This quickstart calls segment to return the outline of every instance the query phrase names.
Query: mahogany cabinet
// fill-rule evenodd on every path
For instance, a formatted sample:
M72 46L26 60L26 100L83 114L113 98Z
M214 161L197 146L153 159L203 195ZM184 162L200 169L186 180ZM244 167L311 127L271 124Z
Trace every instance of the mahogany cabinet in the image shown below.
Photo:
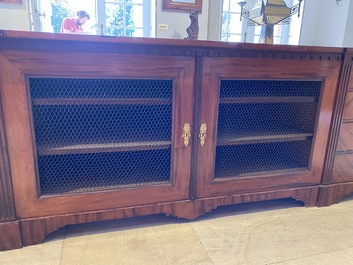
M306 206L316 206L328 154L327 149L332 146L333 114L339 111L337 101L344 88L341 84L345 50L336 48L301 47L190 41L67 35L2 31L0 35L0 94L1 98L0 119L1 146L0 205L0 230L5 235L0 242L0 248L7 249L41 243L46 235L65 225L161 213L189 219L195 218L222 205L290 197L304 202Z

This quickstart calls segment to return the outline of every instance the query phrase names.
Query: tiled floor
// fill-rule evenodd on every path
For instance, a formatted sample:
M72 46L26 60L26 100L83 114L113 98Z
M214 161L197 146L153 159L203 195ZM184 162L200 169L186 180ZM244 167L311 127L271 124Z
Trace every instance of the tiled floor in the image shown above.
M0 265L31 264L55 265L88 264L101 265L114 264L137 264L141 265L150 264L180 264L184 265L189 264L195 265L202 264L237 264L256 265L269 264L292 265L334 265L353 265L353 196L349 196L339 204L321 208L306 208L300 203L289 199L220 207L212 212L192 221L188 221L162 215L141 217L72 226L65 227L48 236L43 244L23 248L19 250L0 252Z

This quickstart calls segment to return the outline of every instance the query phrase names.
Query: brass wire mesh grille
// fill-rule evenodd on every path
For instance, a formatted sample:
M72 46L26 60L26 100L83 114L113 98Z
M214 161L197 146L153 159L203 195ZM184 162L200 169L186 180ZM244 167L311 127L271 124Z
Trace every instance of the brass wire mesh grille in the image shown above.
M37 148L38 170L40 188L42 195L49 194L94 191L166 183L170 183L172 112L172 80L116 79L91 79L29 78L29 85L32 102L32 109L34 129Z
M217 142L215 168L215 178L232 177L273 172L283 172L307 169L309 166L312 143L322 82L318 81L258 80L221 80L220 91L220 102L218 114Z

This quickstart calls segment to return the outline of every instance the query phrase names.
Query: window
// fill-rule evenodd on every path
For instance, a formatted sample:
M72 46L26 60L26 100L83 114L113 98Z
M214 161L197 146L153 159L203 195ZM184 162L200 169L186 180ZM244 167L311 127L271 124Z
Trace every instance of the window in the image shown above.
M223 0L222 16L221 23L221 41L232 42L240 42L244 40L242 36L243 32L245 33L246 28L245 25L244 21L240 21L240 15L241 9L239 5L235 2L230 0Z
M244 42L259 43L260 41L261 31L265 29L260 26L256 26L248 25L248 21L244 18L240 19L241 8L237 1L229 0L223 0L221 26L221 35L220 37L221 41L238 42ZM301 18L296 15L290 17L290 24L274 25L273 40L273 44L291 44L296 45L299 43L299 39L301 23ZM250 10L260 7L262 4L262 0L248 0L244 8ZM289 8L297 4L297 0L284 0Z
M118 36L141 37L151 37L151 0L105 0L103 4L98 5L98 14L102 14L99 17L99 25L105 25L105 35Z
M85 10L89 13L91 18L83 27L85 31L91 34L118 36L143 37L153 37L151 21L152 8L155 6L155 0L54 0L31 0L31 9L35 10L38 5L39 14L46 14L45 16L41 15L39 25L33 30L49 32L60 32L61 23L64 18L70 16L74 16L78 10Z

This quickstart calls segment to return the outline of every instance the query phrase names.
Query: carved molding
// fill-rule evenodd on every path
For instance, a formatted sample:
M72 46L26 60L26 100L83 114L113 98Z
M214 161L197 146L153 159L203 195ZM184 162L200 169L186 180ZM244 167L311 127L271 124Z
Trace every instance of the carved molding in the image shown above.
M320 189L318 204L319 207L328 206L339 203L343 198L353 193L353 182L348 182L350 183L344 183L331 185L323 186Z
M304 202L306 207L316 206L317 199L319 190L318 186L309 187L252 193L236 195L232 195L200 199L148 205L115 209L110 210L89 212L82 213L61 215L38 218L33 218L20 220L21 233L24 246L29 245L40 244L48 234L58 229L67 225L101 221L156 214L163 213L180 218L190 219L194 219L206 213L210 212L220 206L242 203L253 202L285 198L292 198L296 200Z
M335 107L333 113L330 135L331 140L328 145L327 153L326 158L326 162L323 173L323 179L322 184L328 184L332 182L332 175L334 162L336 154L337 146L342 119L343 112L345 103L345 100L350 83L350 77L352 70L352 62L353 54L346 54L344 63L342 71L337 95L335 102L336 102Z
M223 57L244 58L265 59L288 60L328 61L343 61L343 53L339 52L329 52L297 50L290 51L288 50L274 50L258 49L262 46L244 45L229 45L229 47L211 47L203 46L197 47L190 45L191 46L172 45L168 44L154 45L143 44L133 45L131 43L91 42L77 42L73 46L71 41L63 40L50 40L26 39L26 48L16 39L2 39L2 49L41 51L54 51L75 52L75 51L92 53L97 52L128 54L140 55L142 54L168 56L190 56L194 57L198 56L207 57ZM106 37L102 36L103 40Z
M16 219L15 215L15 211L13 197L11 181L9 165L7 154L6 138L5 136L3 118L1 102L0 100L0 223L3 222L12 221Z

